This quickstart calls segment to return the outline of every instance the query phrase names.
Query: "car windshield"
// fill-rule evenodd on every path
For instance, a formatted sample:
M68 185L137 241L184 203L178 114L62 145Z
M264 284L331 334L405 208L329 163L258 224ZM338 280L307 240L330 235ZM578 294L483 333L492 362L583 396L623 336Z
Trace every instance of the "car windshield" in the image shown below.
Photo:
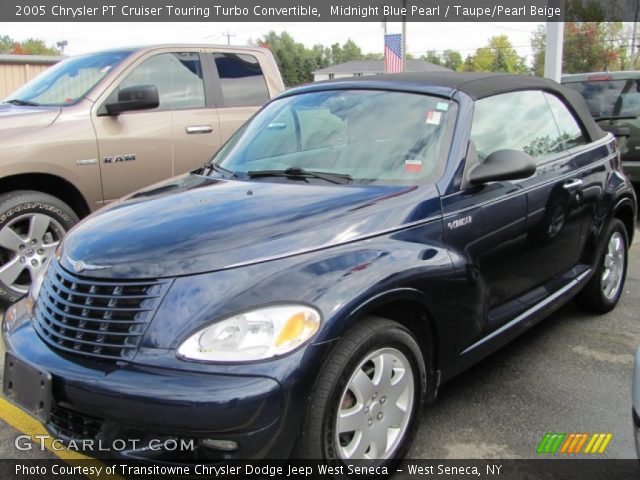
M88 93L109 71L115 67L131 53L130 51L119 51L115 52L105 52L74 57L60 62L32 80L6 98L3 102L7 102L22 105L68 106L76 103Z
M640 80L630 79L627 80L602 80L564 83L565 86L577 91L584 97L589 108L591 115L595 117L640 116Z
M213 159L214 164L239 177L262 178L280 175L279 181L310 180L314 183L322 182L323 178L311 176L313 172L333 175L334 183L371 183L414 184L432 182L439 178L446 160L457 109L456 103L444 98L420 94L373 90L332 90L299 94L276 100L267 106L239 131L230 140ZM337 181L336 174L349 181Z

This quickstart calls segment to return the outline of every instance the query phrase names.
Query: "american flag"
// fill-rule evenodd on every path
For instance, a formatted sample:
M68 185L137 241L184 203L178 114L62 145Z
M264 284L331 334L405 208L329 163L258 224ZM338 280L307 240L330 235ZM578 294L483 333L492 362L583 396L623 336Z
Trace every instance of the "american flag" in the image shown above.
M402 50L402 34L388 34L384 36L385 43L384 56L385 61L384 64L384 69L386 73L395 73L403 71Z

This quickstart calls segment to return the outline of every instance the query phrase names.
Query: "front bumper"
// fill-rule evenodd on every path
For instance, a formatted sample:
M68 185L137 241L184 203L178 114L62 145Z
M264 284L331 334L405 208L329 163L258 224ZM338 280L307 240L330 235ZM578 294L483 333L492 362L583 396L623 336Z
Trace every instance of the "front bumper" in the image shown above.
M265 376L233 375L212 371L193 371L137 365L129 363L120 364L91 361L57 352L49 348L38 336L28 319L23 319L10 334L3 331L3 349L36 369L50 373L52 377L52 414L46 427L56 437L68 442L91 439L96 440L85 454L104 457L180 461L198 460L219 461L230 459L287 458L296 435L292 430L299 416L291 413L285 414L287 398L295 390L290 383ZM188 450L169 452L147 448L149 440L175 439L188 445ZM212 441L236 442L237 449L212 448ZM23 301L14 306L16 315L26 315ZM125 445L137 448L109 448L131 439Z

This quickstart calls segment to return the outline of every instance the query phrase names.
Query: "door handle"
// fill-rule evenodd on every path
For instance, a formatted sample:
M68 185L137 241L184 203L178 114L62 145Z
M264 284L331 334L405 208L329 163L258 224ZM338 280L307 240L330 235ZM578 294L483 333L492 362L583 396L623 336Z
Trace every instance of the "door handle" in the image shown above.
M580 179L574 179L576 180L572 180L567 183L563 184L563 188L567 190L572 190L580 187L583 185L583 181Z
M203 134L210 133L213 131L213 127L210 125L199 125L197 126L186 126L185 130L187 134Z

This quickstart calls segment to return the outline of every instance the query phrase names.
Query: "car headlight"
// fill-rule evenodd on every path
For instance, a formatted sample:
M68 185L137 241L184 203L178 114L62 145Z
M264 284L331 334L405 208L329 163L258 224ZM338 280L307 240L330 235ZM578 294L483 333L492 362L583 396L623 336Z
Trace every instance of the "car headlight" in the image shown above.
M281 305L260 308L242 313L210 325L198 331L181 344L177 352L179 358L189 360L219 362L245 362L266 359L286 354L307 342L317 331L321 322L320 313L313 308L302 305Z

